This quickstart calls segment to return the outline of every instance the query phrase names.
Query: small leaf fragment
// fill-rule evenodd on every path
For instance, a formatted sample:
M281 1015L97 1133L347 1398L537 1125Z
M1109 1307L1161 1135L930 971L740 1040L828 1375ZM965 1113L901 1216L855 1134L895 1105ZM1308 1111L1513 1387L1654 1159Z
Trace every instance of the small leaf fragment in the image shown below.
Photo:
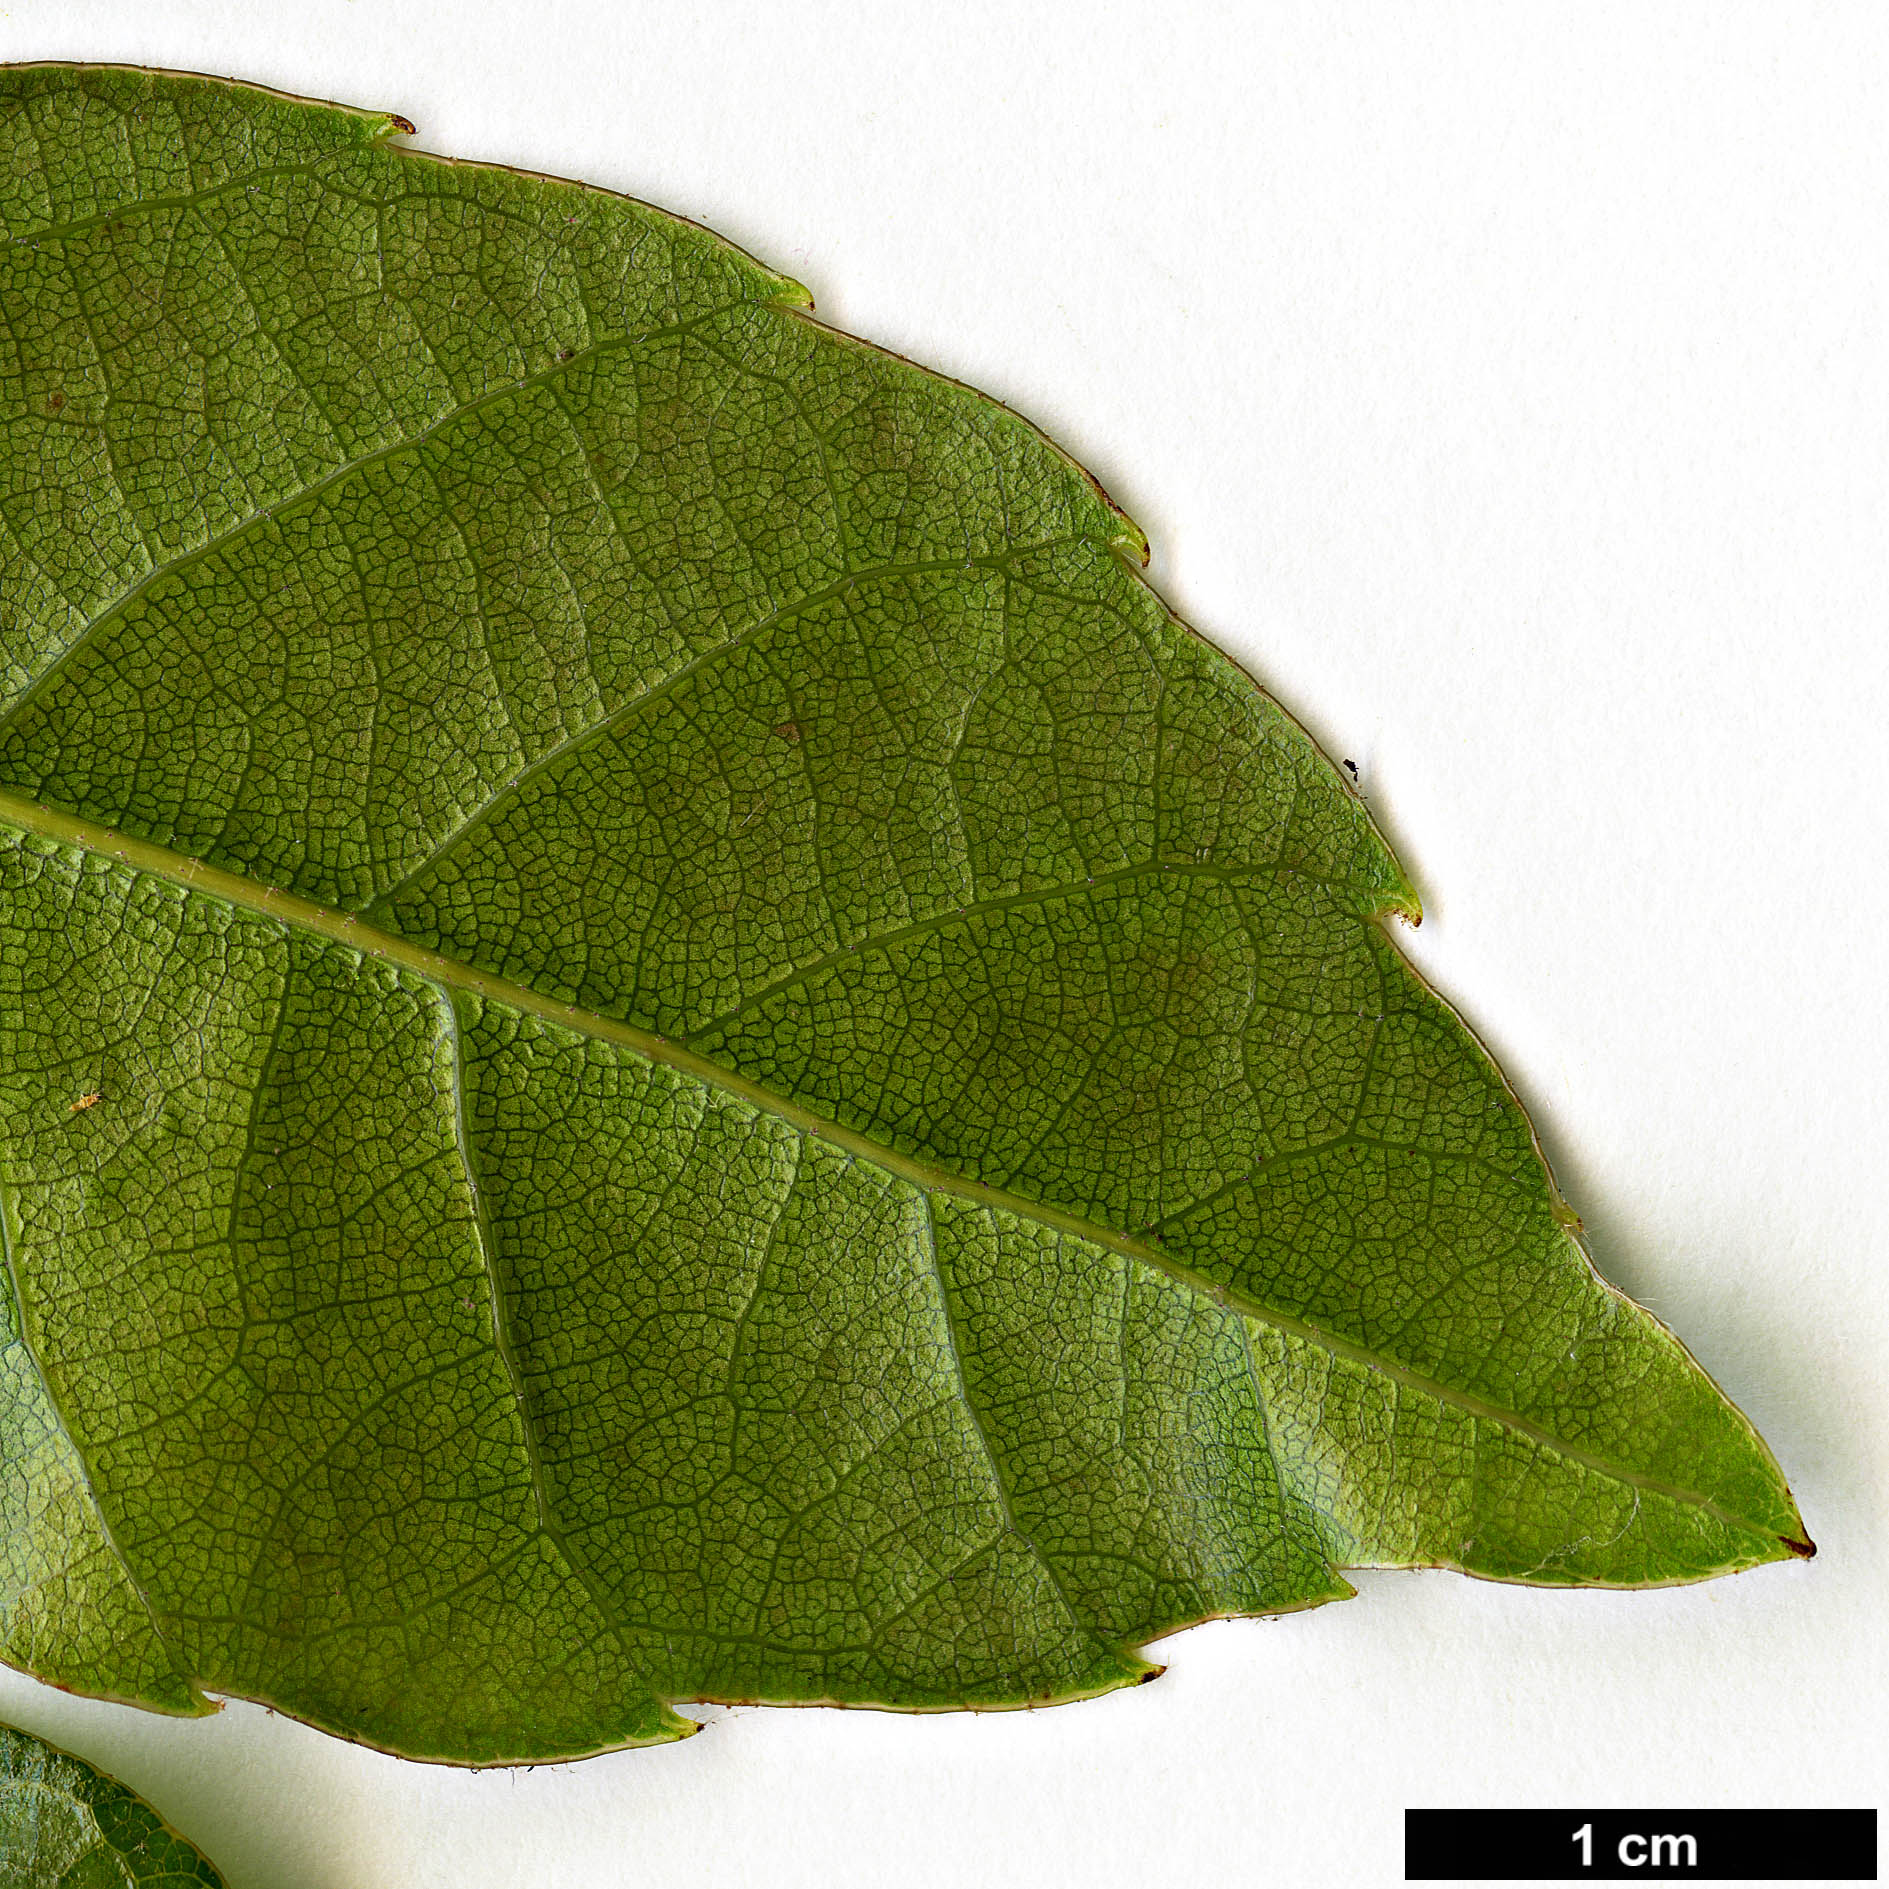
M0 1880L11 1889L221 1889L223 1879L208 1860L137 1795L79 1758L16 1729L0 1725Z

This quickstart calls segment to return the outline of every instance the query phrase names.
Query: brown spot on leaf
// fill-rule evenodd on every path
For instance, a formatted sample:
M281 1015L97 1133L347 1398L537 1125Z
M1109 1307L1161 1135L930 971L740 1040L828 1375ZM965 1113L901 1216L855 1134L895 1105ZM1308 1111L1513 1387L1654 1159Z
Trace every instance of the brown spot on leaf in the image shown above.
M774 736L792 744L798 744L802 738L802 732L798 724L792 721L786 721L773 727L771 731Z

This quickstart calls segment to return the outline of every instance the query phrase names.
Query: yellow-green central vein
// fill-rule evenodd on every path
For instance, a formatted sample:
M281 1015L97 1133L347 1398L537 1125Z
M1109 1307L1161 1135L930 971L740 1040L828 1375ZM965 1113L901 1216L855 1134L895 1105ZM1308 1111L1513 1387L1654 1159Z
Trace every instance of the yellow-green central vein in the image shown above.
M1230 1310L1388 1377L1403 1387L1523 1436L1567 1460L1627 1485L1700 1509L1731 1527L1772 1540L1772 1532L1743 1519L1702 1493L1612 1462L1499 1405L1425 1375L1391 1358L1193 1271L1151 1242L1038 1200L963 1177L848 1128L678 1043L648 1030L542 995L527 986L471 967L336 910L1 790L0 821L50 842L84 850L281 924L329 939L451 990L470 993L585 1036L619 1045L655 1063L677 1070L933 1194L947 1194L1042 1225L1152 1268ZM1793 1552L1808 1553L1807 1546L1780 1537Z

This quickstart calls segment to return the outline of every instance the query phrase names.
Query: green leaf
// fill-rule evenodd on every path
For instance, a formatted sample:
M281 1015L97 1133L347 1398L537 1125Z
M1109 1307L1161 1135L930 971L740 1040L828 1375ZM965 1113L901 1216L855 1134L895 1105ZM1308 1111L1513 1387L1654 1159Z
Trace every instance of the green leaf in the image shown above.
M154 1889L221 1889L223 1879L205 1857L134 1793L76 1757L20 1731L0 1725L0 1884L9 1889Z
M1810 1551L1772 1456L1672 1335L1595 1275L1515 1098L1465 1026L1399 957L1383 921L1418 904L1360 801L1286 713L1145 587L1141 537L1074 463L1002 406L812 322L796 287L690 224L595 190L401 149L399 121L196 78L46 66L2 78L6 480L0 511L0 1223L7 1251L0 1637L7 1659L66 1686L184 1713L234 1693L398 1752L477 1763L543 1758L683 1735L682 1699L985 1707L1073 1698L1150 1677L1145 1642L1207 1616L1284 1612L1348 1594L1341 1569L1442 1564L1508 1581L1629 1586L1688 1580Z

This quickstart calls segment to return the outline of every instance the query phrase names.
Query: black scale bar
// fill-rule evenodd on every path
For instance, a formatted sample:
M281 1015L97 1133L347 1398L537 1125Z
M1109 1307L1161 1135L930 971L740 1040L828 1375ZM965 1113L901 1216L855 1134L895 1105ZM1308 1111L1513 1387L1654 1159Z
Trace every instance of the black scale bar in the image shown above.
M1416 1810L1405 1811L1405 1881L1877 1881L1876 1810Z

